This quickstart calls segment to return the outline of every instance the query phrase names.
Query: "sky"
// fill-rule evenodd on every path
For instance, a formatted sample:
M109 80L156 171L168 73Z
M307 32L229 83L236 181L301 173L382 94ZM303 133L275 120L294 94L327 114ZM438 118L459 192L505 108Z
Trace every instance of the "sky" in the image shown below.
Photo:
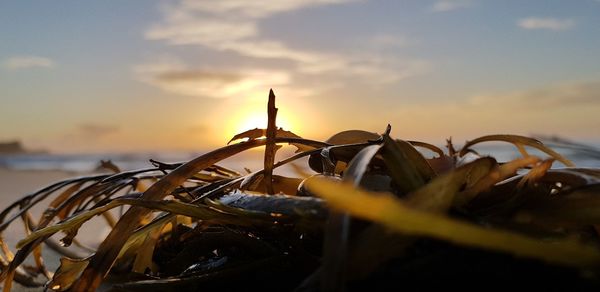
M600 141L600 1L509 1L459 0L420 1L332 0L221 0L55 1L9 0L0 2L0 141L19 139L29 148L58 152L153 151L196 151L222 146L237 132L266 125L266 102L270 87L277 95L278 125L309 139L324 139L342 130L357 129L381 133L389 122L394 137L440 144L451 135L459 143L482 135L505 133L532 135L555 135L582 141Z

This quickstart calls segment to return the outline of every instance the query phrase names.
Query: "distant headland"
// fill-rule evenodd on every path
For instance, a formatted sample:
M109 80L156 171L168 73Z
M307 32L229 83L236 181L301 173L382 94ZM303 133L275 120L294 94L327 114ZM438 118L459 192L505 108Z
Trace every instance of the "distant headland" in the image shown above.
M47 153L46 151L40 150L30 150L26 149L20 141L15 140L15 141L0 142L0 155L21 154L36 154Z

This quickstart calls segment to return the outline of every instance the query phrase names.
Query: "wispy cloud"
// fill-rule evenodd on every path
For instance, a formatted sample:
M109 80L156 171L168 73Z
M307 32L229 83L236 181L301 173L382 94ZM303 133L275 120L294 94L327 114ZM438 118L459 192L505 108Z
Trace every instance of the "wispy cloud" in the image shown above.
M438 139L448 135L468 139L472 139L474 135L509 133L528 135L532 133L541 134L555 134L570 137L590 137L590 128L600 127L600 116L596 114L600 109L600 80L583 82L569 82L511 92L499 92L491 94L479 95L461 100L454 100L444 103L439 102L430 104L407 105L392 109L395 119L391 121L393 126L413 123L418 120L420 126L413 129L403 128L403 133L408 136L434 138Z
M276 59L293 61L305 72L319 73L325 71L340 69L348 62L333 54L326 54L291 48L280 41L262 38L258 26L260 20L279 13L310 7L351 2L347 0L292 0L288 1L266 0L254 1L232 0L223 0L215 2L184 0L177 5L166 10L164 21L148 30L145 35L149 40L162 40L174 45L201 45L217 51L232 51L246 57L265 59Z
M289 83L290 77L287 73L278 71L260 70L235 70L203 68L201 69L191 68L178 61L171 60L153 64L140 65L134 69L139 80L146 83L160 88L166 91L183 95L217 98L227 98L255 92L265 92L271 86L285 86Z
M292 48L277 40L262 39L258 30L257 18L243 18L253 15L267 16L269 12L282 10L269 10L267 5L264 10L248 10L238 7L241 19L231 20L225 15L214 15L215 19L208 19L194 14L206 11L202 10L196 11L186 6L168 14L166 23L154 27L145 34L147 38L153 40L163 40L174 45L201 45L217 51L231 51L245 57L264 59L271 59L291 61L296 65L296 69L307 74L318 74L326 72L347 71L353 62L364 62L368 60L359 60L339 55ZM310 4L329 3L324 1L315 1ZM196 8L205 8L205 5L197 5ZM223 11L213 8L208 11ZM296 7L298 6L286 6L286 8ZM254 2L249 1L244 3L250 4ZM227 3L227 0L219 3Z
M402 36L395 35L389 34L378 34L374 36L369 40L369 44L375 48L381 49L386 48L401 48L416 44L417 42L406 37Z
M357 0L288 0L284 1L272 0L258 0L254 1L238 0L224 0L211 2L207 1L184 0L182 4L188 8L215 14L233 14L250 18L264 18L277 13L292 11L308 7L353 2Z
M204 124L197 124L195 125L190 126L186 129L191 133L204 133L210 130L210 128L208 125Z
M81 136L98 138L106 136L115 133L119 131L119 127L113 125L101 124L89 123L79 125L77 134Z
M467 7L471 6L472 2L471 0L439 0L441 1L436 1L430 9L434 12L445 12Z
M291 79L304 76L313 76L335 75L341 78L358 77L365 79L376 79L378 83L392 82L424 72L426 62L421 60L408 60L404 61L399 58L389 58L389 61L383 62L380 55L364 53L347 54L309 50L292 47L277 39L264 37L260 28L260 21L277 14L311 7L356 2L352 0L292 0L288 1L268 0L253 1L233 0L225 0L214 2L184 0L164 10L164 19L145 32L145 37L150 40L163 41L172 45L198 45L219 52L232 52L255 63L259 60L268 60L270 64L276 64L277 71L271 68L258 70L234 70L237 80L217 80L208 77L171 80L165 80L163 75L147 75L152 72L161 72L148 67L152 64L136 68L136 72L142 74L141 79L146 82L174 92L217 97L231 96L229 88L242 88L241 84L254 84L259 77L273 86L283 83L291 83ZM377 42L398 46L405 40L393 39L388 37ZM219 75L231 74L220 69ZM192 83L200 87L189 87ZM199 71L189 68L185 70ZM161 67L165 64L155 64Z
M15 56L5 60L4 65L7 68L13 70L25 69L34 68L49 68L54 66L55 62L49 58L37 56Z
M241 40L258 35L256 24L252 21L244 20L232 20L226 21L218 19L203 18L195 16L193 12L187 11L187 8L173 8L170 12L166 13L166 18L164 23L153 27L145 33L145 38L152 40L163 40L170 44L177 45L187 45L196 44L221 49L226 45L232 42Z
M533 30L534 29L543 29L557 31L562 31L570 29L575 26L575 21L571 19L544 18L534 17L528 17L530 18L525 18L518 21L517 24L521 28Z
M560 109L577 107L600 106L600 81L590 81L586 82L570 82L549 86L514 92L505 94L483 95L477 96L470 99L470 104L475 105L499 105L506 108L509 107L514 109L519 108L523 108L528 110L537 109Z

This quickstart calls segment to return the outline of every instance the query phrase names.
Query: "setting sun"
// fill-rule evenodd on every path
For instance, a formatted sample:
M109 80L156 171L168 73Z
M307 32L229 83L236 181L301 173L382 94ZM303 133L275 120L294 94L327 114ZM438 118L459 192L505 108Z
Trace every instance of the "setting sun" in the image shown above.
M235 114L229 121L225 132L228 139L229 139L234 135L249 130L257 128L267 128L267 120L266 105L256 105L256 106L240 108L238 113ZM276 122L277 127L292 131L297 131L296 123L292 122L293 118L289 115L284 115L279 111Z
M222 142L227 142L235 135L256 128L267 129L267 111L266 92L260 92L262 93L252 94L245 99L235 99L227 100L222 107L214 112L213 120L218 120L224 122L214 129L220 132L218 135ZM313 123L317 122L316 118L308 118L313 116L309 107L301 102L301 100L291 98L286 94L282 94L277 99L277 105L278 111L276 119L276 124L278 128L283 128L284 130L291 131L300 136L308 134L314 134L314 130L307 133Z

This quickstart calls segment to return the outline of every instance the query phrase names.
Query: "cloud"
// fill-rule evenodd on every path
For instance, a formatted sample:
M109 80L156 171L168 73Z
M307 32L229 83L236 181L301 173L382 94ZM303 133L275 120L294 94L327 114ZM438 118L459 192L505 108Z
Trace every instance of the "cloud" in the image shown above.
M571 19L542 18L534 17L530 17L528 18L522 19L517 22L517 25L522 28L531 30L536 29L544 29L556 31L562 31L570 29L575 26L575 22Z
M377 34L370 39L369 42L370 45L378 49L387 48L401 48L416 44L416 42L405 37L389 34Z
M182 82L191 82L200 81L208 83L221 84L229 84L239 82L242 78L240 75L232 73L219 73L202 71L192 70L181 70L179 71L168 71L160 73L156 76L156 79L165 82L175 82L173 83Z
M191 133L204 133L210 130L210 128L208 125L204 124L199 124L195 125L188 127L188 131Z
M581 107L590 107L600 106L600 80L595 81L579 82L572 82L521 91L502 94L476 96L470 99L470 104L475 105L498 105L507 108L515 109L519 108L534 109L551 109Z
M177 11L167 15L166 23L160 25L156 25L145 33L146 38L152 40L163 40L172 45L203 45L219 49L223 49L227 44L258 35L256 24L250 21L244 21L236 20L226 21L215 19L205 19L194 16L185 11Z
M265 78L263 83L270 81L272 86L290 83L292 78L296 79L321 77L327 75L342 78L354 78L377 84L397 81L401 79L423 73L427 67L424 60L404 60L391 56L382 61L381 52L339 53L316 51L290 47L280 40L264 37L260 28L260 21L277 14L312 7L357 2L353 0L292 0L288 1L268 0L247 1L241 0L224 0L215 2L183 0L164 10L164 19L152 26L145 33L146 39L164 42L171 45L198 45L217 52L232 52L254 64L261 60L266 61L278 70L269 69L236 71L237 81L207 78L207 68L199 69L183 69L190 79L165 80L164 69L155 70L157 66L164 66L164 64L150 64L138 66L135 70L144 82L181 94L218 97L231 96L231 88L240 88L251 85L235 86L245 84L258 84L256 78ZM405 40L382 35L377 41L380 45L401 46ZM221 78L230 73L219 70ZM179 69L169 68L170 75ZM160 75L150 76L151 71ZM195 75L193 79L189 74Z
M353 0L290 0L286 1L270 0L258 0L254 1L236 0L206 1L182 0L179 4L165 9L165 18L163 22L155 25L144 34L146 38L152 40L163 40L170 44L181 45L196 44L219 50L231 50L241 53L248 50L248 56L267 57L288 57L297 60L298 58L305 59L308 54L294 51L275 41L257 39L261 36L258 27L258 22L263 19L279 13L317 6L353 2ZM264 48L273 49L278 51L268 56L257 55L256 50Z
M91 123L88 123L79 125L78 130L78 134L81 136L98 138L106 136L115 133L119 131L119 127L112 125L97 124Z
M286 86L290 81L290 76L285 72L270 70L251 70L249 69L235 70L204 68L199 69L195 68L191 68L178 61L164 61L161 63L142 65L138 66L135 70L136 75L140 81L160 88L166 91L178 94L192 96L218 98L224 98L233 97L258 92L264 92L273 86Z
M451 135L460 139L471 139L478 135L510 133L528 135L532 133L550 135L555 134L568 137L590 137L590 130L600 126L600 97L600 80L582 82L568 82L560 84L509 92L501 92L483 95L479 95L461 100L455 100L428 104L404 105L400 108L390 107L389 113L381 113L385 116L389 114L392 125L419 124L414 127L402 128L403 135L429 140Z
M295 63L298 69L306 73L318 74L324 72L341 70L348 66L348 61L336 55L293 49L278 41L260 39L257 27L257 23L252 20L230 20L221 18L207 19L188 15L184 17L180 15L190 11L178 11L176 16L168 15L169 21L164 25L155 27L146 33L147 38L153 40L163 40L170 44L177 45L201 45L217 51L232 51L242 56L260 59L274 59L291 61Z
M468 0L439 0L441 1L436 1L430 9L434 12L445 12L454 10L462 8L469 7L472 3L472 1Z
M50 68L54 66L55 62L48 58L37 56L15 56L5 60L4 65L7 68L13 70L25 69L34 68Z
M257 0L253 1L239 0L204 1L186 0L182 2L182 6L190 10L195 10L215 14L225 15L229 14L237 17L256 18L264 18L277 13L296 10L308 7L352 2L355 0L288 0L284 1L272 0Z

